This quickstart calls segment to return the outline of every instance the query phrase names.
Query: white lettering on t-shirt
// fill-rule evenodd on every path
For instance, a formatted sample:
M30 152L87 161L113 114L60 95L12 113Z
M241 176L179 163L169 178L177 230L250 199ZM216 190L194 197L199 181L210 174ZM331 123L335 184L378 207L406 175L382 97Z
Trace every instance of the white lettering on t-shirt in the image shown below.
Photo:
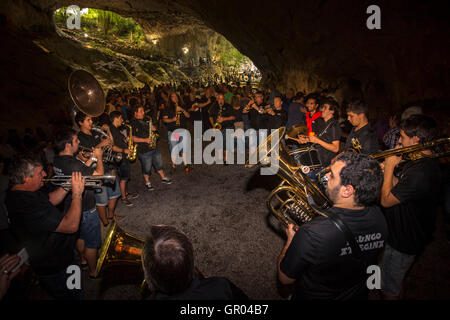
M360 235L356 237L355 238L361 250L362 251L366 251L370 250L383 248L384 244L384 240L378 240L382 237L381 233L371 233L373 234ZM341 247L341 251L340 256L351 254L352 250L348 243L347 242L346 247L342 248Z

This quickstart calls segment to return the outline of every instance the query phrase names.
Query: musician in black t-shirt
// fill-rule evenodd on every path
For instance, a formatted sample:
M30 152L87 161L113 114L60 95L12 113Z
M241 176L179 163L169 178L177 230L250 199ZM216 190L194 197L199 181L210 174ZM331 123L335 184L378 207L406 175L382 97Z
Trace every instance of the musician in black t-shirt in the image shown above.
M183 136L189 134L187 131L187 119L190 118L190 113L180 104L180 100L178 96L174 91L169 96L169 103L167 107L163 110L162 115L162 119L166 127L168 132L168 136L169 148L171 154L172 168L175 168L175 162L176 154L172 154L172 150L178 145L178 152L181 153L183 162L187 173L189 169L187 163L186 153L184 151L182 146ZM174 130L182 129L183 133L178 132L174 134Z
M287 113L286 111L282 109L282 98L279 96L275 96L273 100L274 103L273 108L269 108L266 113L265 115L266 121L266 128L270 130L273 129L277 129L281 127L286 125L287 119Z
M78 134L78 138L80 141L80 146L91 149L96 148L103 148L107 146L112 147L112 140L109 135L105 138L106 133L101 133L102 129L97 128L93 131L93 122L91 117L79 111L75 117L76 122L80 128ZM97 210L101 221L105 227L109 224L108 220L114 219L117 200L120 196L120 189L118 180L116 180L114 184L105 184L101 186L101 188L96 190L95 195ZM109 164L104 164L104 170L105 174L110 174L111 170L110 166L115 169L115 165ZM81 161L86 162L90 159L84 157L81 151L78 155ZM106 126L109 132L109 126Z
M212 106L210 112L209 120L212 128L217 121L222 127L221 132L223 139L223 149L216 148L216 150L219 154L219 164L222 160L223 154L223 150L225 150L224 155L223 162L225 166L228 158L228 151L226 147L226 129L234 129L234 123L235 117L233 109L231 105L225 102L225 98L223 93L219 93L217 96L217 103Z
M91 167L92 159L84 163L74 156L78 152L79 146L79 140L76 131L72 129L65 129L58 132L55 136L54 142L55 150L58 154L54 159L54 171L56 175L70 175L74 172L81 172L83 176L98 175L104 175L104 170L102 156L102 149L98 148L93 148L93 156L97 158L97 168ZM81 265L89 267L89 276L94 278L97 259L97 251L101 246L101 235L100 222L96 208L95 193L93 189L86 189L83 194L82 205L82 216L79 233L79 239L77 240L76 247L80 257ZM70 194L66 197L65 204L66 211L70 205L72 198Z
M163 169L163 163L160 151L156 148L151 148L150 130L149 121L144 120L145 113L143 106L138 105L133 108L133 119L129 122L132 128L133 138L132 136L133 142L137 144L137 155L140 161L146 187L149 192L155 189L151 184L150 179L152 166L154 167L156 172L160 175L163 183L167 184L171 184L172 180L165 176ZM152 124L151 131L156 131L156 127Z
M353 127L351 131L347 137L345 145L344 150L347 151L352 149L360 153L369 155L377 153L380 149L376 135L371 129L368 120L368 107L363 101L357 101L350 104L347 108L347 113L349 122L351 123Z
M338 300L357 299L367 299L367 266L377 263L377 258L383 248L387 235L387 229L386 222L380 209L373 205L377 199L381 189L382 179L382 171L377 161L364 155L347 152L340 155L336 161L331 165L331 171L328 175L327 195L334 205L324 213L333 213L345 223L359 246L361 253L359 258L348 243L347 237L329 218L319 215L295 231L291 223L286 230L287 238L285 246L278 260L278 277L282 284L295 284L295 292L292 299L334 299Z
M338 120L339 116L337 104L333 99L325 99L321 101L321 112L324 122L323 129L314 135L307 137L308 141L315 144L317 148L322 166L322 167L327 167L330 163L332 158L335 157L340 147L341 129Z
M74 248L82 210L82 194L84 190L84 180L79 172L72 174L71 204L65 214L59 211L55 206L63 201L68 192L60 187L48 194L39 191L43 185L42 180L46 175L41 163L33 159L22 158L12 163L9 172L10 181L12 186L6 197L6 204L11 224L11 231L18 240L26 249L29 255L29 261L34 272L38 275L40 284L54 299L82 299L81 290L69 290L66 285L67 279L70 274L66 273L68 266L76 263Z
M124 121L123 120L122 113L118 111L115 111L110 113L110 130L113 140L113 151L116 152L122 153L122 159L118 166L120 178L120 182L121 198L122 203L128 206L133 206L133 204L130 200L138 197L138 193L129 193L127 189L127 183L131 176L130 161L126 158L131 153L128 147L127 138L123 134L121 130Z
M382 189L381 200L389 230L389 236L381 264L381 288L385 298L390 299L399 299L402 295L402 283L407 272L413 263L416 256L421 253L432 238L435 227L436 212L441 185L441 173L438 160L429 158L434 153L429 149L419 151L417 160L407 162L402 169L398 179L393 174L395 167L401 162L401 157L393 156L386 158L384 164L384 181ZM413 115L400 123L400 135L399 142L404 148L431 141L436 138L437 132L436 122L430 117L423 115Z

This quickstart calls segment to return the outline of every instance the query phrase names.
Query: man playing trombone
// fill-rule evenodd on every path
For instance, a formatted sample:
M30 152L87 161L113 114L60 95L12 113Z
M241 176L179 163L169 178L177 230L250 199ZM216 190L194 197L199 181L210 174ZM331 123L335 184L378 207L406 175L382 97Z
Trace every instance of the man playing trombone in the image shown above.
M403 293L402 287L404 278L414 261L416 255L420 254L431 239L435 226L435 216L438 203L438 197L441 185L441 174L438 160L430 158L433 153L428 148L417 153L416 160L409 161L403 166L398 179L394 176L394 169L400 162L402 158L395 155L386 158L384 164L384 182L382 187L381 200L389 230L389 236L381 264L381 289L385 299L400 299ZM424 115L414 115L402 121L400 128L400 135L399 142L404 148L432 141L437 136L437 125L433 119Z

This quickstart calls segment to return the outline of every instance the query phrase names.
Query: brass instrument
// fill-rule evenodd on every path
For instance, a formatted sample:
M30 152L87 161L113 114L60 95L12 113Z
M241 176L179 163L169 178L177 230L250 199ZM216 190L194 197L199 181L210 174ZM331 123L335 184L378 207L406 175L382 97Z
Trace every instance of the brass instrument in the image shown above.
M219 106L219 110L216 121L213 127L214 129L221 130L222 128L222 124L218 122L218 120L222 115L222 106Z
M176 126L179 127L181 123L181 113L183 112L179 111L176 111ZM175 108L176 110L178 106L178 103Z
M421 152L423 150L450 143L450 137L442 138L421 144L417 144L412 146L395 149L391 149L374 154L369 156L374 159L381 160L387 157L392 156L402 156L402 161L410 161L417 160L423 158L438 158L450 156L450 151L446 151L437 153L433 153L432 155L427 155ZM325 185L327 180L325 175L330 171L330 167L328 166L317 173L317 178L319 182L323 185ZM353 153L355 148L352 149Z
M296 163L294 159L289 155L287 149L280 143L284 136L285 132L285 127L281 127L274 132L263 142L258 147L256 152L263 148L269 150L266 154L273 152L278 150L278 170L277 174L282 178L282 182L270 193L266 200L266 204L271 213L283 224L286 226L290 223L294 223L294 228L298 229L299 226L311 220L318 215L326 216L320 211L331 207L332 203L309 178L305 175L303 166ZM278 141L272 141L273 137L278 130L279 137ZM266 164L270 158L266 155L264 159L259 161Z
M103 162L104 162L115 163L113 162L119 163L122 159L122 153L120 153L113 151L112 145L107 145L102 148L103 152ZM92 130L100 133L104 139L108 139L112 140L111 135L107 133L102 129L98 127L92 127Z
M113 221L104 240L97 263L95 274L95 278L104 270L109 267L115 265L138 265L142 267L142 261L141 256L144 245L144 240L124 231L117 225L116 221ZM202 279L204 277L200 271L196 267L194 271L198 278ZM142 289L145 284L145 279L141 286Z
M126 159L130 160L128 161L133 161L136 159L137 153L137 144L133 144L132 135L132 128L131 126L126 124L126 125L129 129L128 144L129 154L127 154Z
M149 147L152 149L156 149L157 140L159 136L160 135L152 131L152 127L153 127L152 123L152 119L150 116L149 125L149 140L150 138Z
M105 183L109 183L114 184L116 179L116 175L93 175L89 176L82 176L85 180L85 187L99 188ZM72 175L57 175L51 178L43 179L43 182L50 182L55 185L60 186L64 188L70 189L72 185L71 183Z
M105 95L99 83L89 72L82 70L75 70L70 75L68 81L68 88L70 96L75 105L78 110L92 117L98 117L104 112L105 106Z

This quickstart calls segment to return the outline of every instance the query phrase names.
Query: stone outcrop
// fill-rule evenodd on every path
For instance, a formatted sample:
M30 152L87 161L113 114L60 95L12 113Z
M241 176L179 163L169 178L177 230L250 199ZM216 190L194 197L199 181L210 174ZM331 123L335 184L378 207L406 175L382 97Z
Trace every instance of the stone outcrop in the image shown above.
M342 102L361 96L367 101L372 109L394 109L411 102L432 99L448 99L450 49L448 44L449 20L447 16L446 1L383 1L377 4L381 7L381 30L369 30L366 26L367 15L366 10L371 3L366 1L308 0L298 1L182 0L168 1L156 0L100 1L78 0L77 6L110 10L126 17L132 17L140 23L148 39L158 38L160 49L168 55L173 55L182 43L188 42L191 46L189 53L195 56L208 55L208 45L207 35L215 31L226 37L234 46L251 59L263 74L265 82L274 81L281 89L292 87L297 90L327 90L332 93ZM57 106L64 96L67 76L74 64L69 61L86 56L76 46L59 37L52 20L54 9L74 3L64 0L27 0L17 1L7 0L0 3L1 25L4 44L1 55L2 69L2 103L6 105L18 97L24 105L33 105L36 109L44 100L50 106ZM136 81L149 80L144 73L134 68ZM45 43L54 45L48 53L35 43ZM84 65L88 70L93 65ZM144 70L150 78L154 76Z

